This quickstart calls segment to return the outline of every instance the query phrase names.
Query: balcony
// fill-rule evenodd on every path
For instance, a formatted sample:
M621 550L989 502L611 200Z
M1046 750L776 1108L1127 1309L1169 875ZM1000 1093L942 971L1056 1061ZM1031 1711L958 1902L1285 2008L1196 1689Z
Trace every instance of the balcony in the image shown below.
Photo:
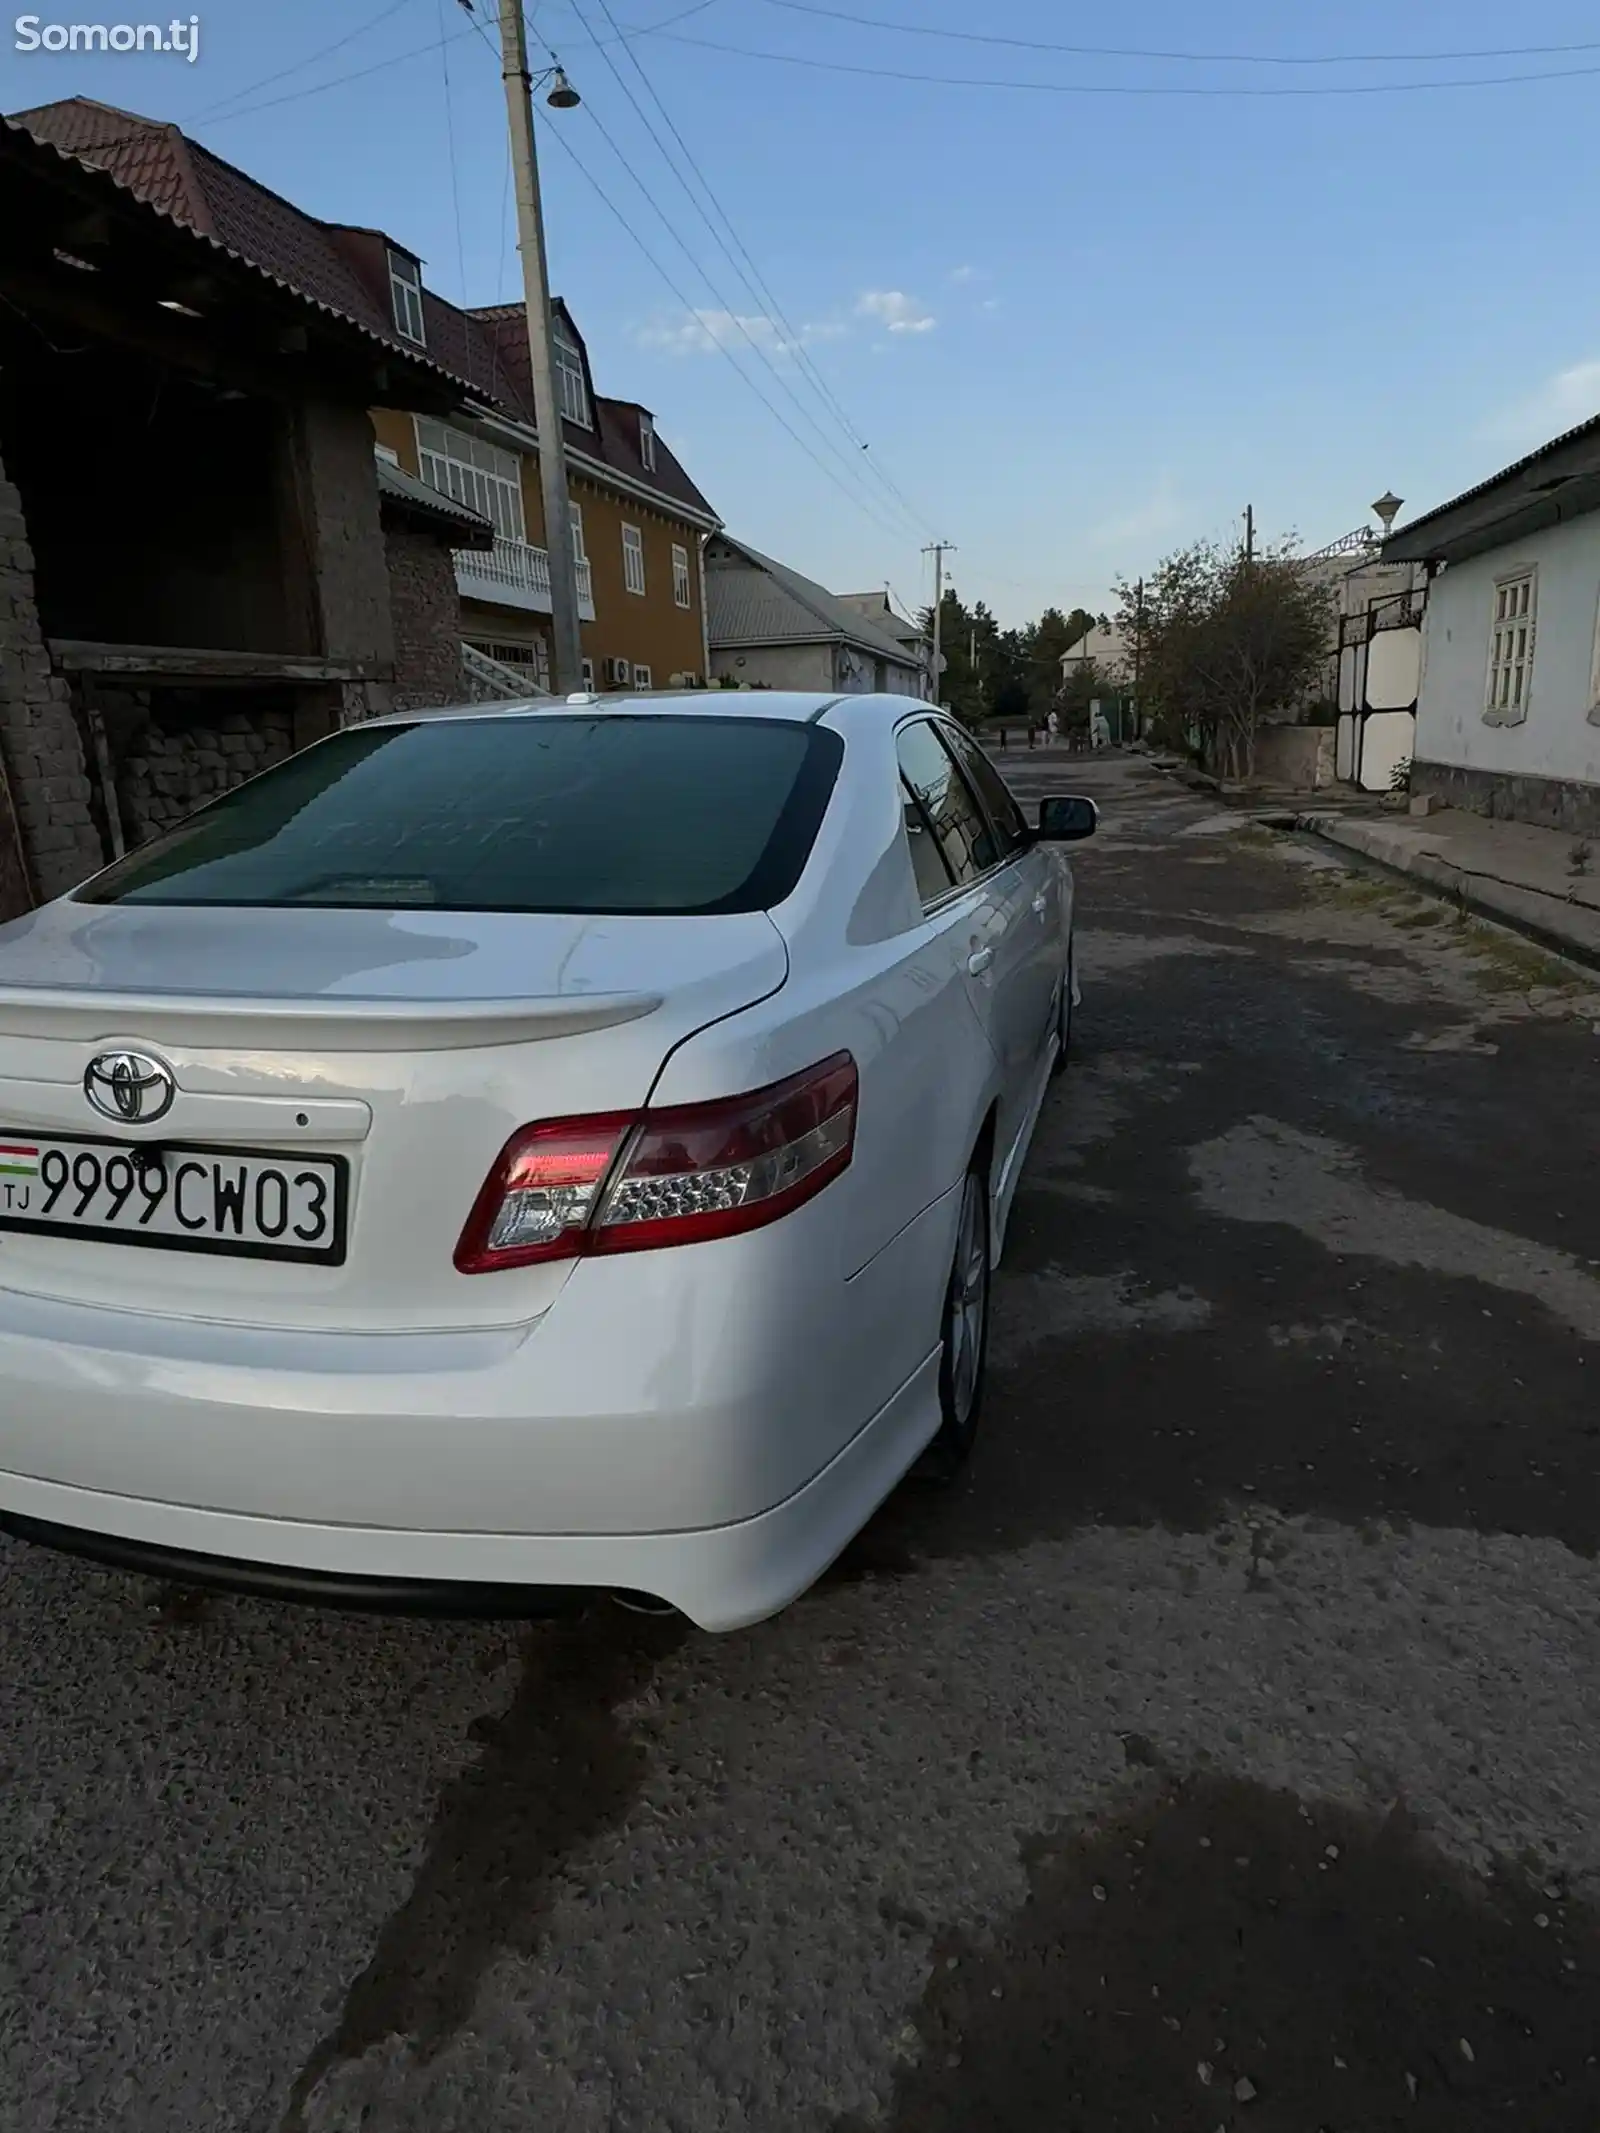
M458 593L465 598L533 612L552 613L552 603L548 551L498 534L490 551L454 551ZM577 563L578 604L581 620L595 620L590 564L585 560Z

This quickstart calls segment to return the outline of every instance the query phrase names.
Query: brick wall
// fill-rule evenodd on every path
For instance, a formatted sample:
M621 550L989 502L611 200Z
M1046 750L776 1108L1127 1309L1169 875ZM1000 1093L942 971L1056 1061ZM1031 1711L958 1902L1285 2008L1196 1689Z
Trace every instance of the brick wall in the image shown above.
M131 850L179 821L213 797L253 777L294 752L293 714L284 708L219 714L210 722L167 731L152 723L139 733L122 762L117 777L118 797L126 843Z
M415 710L463 700L461 662L461 608L451 551L436 535L395 524L384 531L395 645L395 671L392 700L396 710Z
M53 672L42 638L34 592L34 559L18 494L0 462L0 744L32 890L41 902L64 893L104 865L104 851L90 811L90 790L82 747L65 680Z

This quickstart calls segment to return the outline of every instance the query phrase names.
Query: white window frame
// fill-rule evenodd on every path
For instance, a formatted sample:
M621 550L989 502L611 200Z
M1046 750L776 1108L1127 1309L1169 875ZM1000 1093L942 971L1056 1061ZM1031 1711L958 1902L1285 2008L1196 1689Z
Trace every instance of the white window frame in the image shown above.
M575 498L569 497L569 515L573 544L575 562L580 565L587 563L582 508Z
M396 467L401 465L399 454L392 448L380 443L374 443L374 456L379 460Z
M417 416L415 423L420 478L427 484L492 521L498 537L526 544L520 457L478 437Z
M552 329L552 343L555 365L558 403L565 418L584 428L593 428L587 382L581 350L557 321Z
M584 691L593 692L595 681L595 664L592 658L582 658L580 665L581 684Z
M391 293L391 305L396 331L405 339L419 346L426 347L426 333L419 265L416 261L390 248L387 253Z
M1593 722L1600 724L1600 597L1597 597L1597 605L1590 686L1590 717Z
M641 412L639 420L639 435L641 461L645 470L652 473L656 471L656 437L653 419L649 414Z
M688 611L692 605L692 587L689 552L685 545L674 543L672 549L673 586L675 606Z
M621 528L625 590L630 594L643 597L648 593L642 528L625 521Z
M1537 563L1526 563L1496 573L1491 603L1484 711L1484 722L1503 726L1523 723L1528 715L1535 659L1537 614Z
M633 686L638 689L649 690L653 688L653 673L650 666L635 663L632 670Z

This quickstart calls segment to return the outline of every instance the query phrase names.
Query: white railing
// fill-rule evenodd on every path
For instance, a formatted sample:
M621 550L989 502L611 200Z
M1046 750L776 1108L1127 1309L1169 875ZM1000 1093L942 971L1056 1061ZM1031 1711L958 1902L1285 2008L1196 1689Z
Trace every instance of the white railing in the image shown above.
M464 700L474 702L540 699L548 697L549 691L541 686L537 672L524 672L484 653L464 641L461 646Z
M454 553L458 590L462 596L541 613L552 613L549 555L545 549L497 535L490 551L461 550ZM594 620L591 568L585 559L577 564L579 610L582 620Z

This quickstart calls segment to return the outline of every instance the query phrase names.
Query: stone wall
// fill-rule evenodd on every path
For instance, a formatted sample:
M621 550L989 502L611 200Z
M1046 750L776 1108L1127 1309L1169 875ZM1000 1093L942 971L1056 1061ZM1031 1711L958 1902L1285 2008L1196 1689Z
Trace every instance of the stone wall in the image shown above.
M1512 773L1419 759L1412 765L1411 793L1430 796L1441 805L1493 819L1520 821L1591 839L1600 838L1600 783Z
M294 752L293 717L286 708L222 713L209 722L172 730L151 722L132 741L116 778L125 842L131 850L179 821L212 798L262 772Z
M27 892L41 902L66 892L103 866L105 855L91 814L89 780L67 685L52 669L41 632L34 592L34 559L19 496L0 463L0 750L22 843ZM10 831L0 818L0 835Z
M385 551L388 568L395 651L395 669L392 702L396 711L421 709L462 701L460 601L451 550L436 536L418 529L393 524L385 529Z

